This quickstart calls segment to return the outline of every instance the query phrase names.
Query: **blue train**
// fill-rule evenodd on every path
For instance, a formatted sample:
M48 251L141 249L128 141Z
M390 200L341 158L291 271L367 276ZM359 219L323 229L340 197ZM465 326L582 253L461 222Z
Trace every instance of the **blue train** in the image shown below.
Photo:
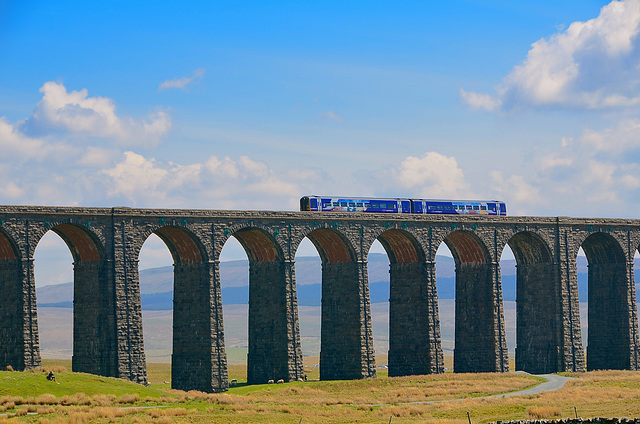
M305 196L300 199L300 211L334 212L362 212L406 214L410 213L421 214L462 214L485 215L494 215L507 216L505 203L497 200L477 201L443 200L419 199L389 198L349 198L330 196Z

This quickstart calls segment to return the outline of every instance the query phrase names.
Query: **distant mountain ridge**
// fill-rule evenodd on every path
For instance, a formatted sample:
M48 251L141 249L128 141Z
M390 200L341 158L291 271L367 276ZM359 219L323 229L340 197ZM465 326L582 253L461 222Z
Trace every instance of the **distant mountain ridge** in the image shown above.
M140 270L140 281L142 308L146 310L171 310L173 294L173 266ZM321 301L321 263L319 257L302 257L296 259L296 279L299 306L319 306ZM248 304L248 261L244 260L221 262L220 268L223 304ZM389 298L389 262L386 254L371 253L368 258L368 266L371 303L387 302ZM71 308L73 304L73 283L57 284L37 288L38 305L44 307L54 307ZM440 299L455 299L455 264L452 257L438 256L436 272L438 295ZM504 301L515 301L515 260L503 260L501 264L501 271ZM578 256L578 274L579 296L582 302L587 301L587 292L586 257Z

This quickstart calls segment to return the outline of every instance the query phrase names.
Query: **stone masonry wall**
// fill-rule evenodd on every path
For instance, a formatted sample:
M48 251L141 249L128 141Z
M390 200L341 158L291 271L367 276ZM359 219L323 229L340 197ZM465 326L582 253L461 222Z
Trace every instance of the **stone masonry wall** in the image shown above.
M526 420L504 421L498 421L490 424L640 424L640 418L603 418L598 417L594 418L569 418L554 420Z
M435 274L428 272L426 263L416 262L412 263L395 263L390 266L390 299L388 371L389 376L418 375L444 372L443 356L439 331L435 331L439 327L439 323L435 285L435 278L428 278Z
M560 366L559 337L559 324L560 315L558 294L553 279L548 277L555 275L555 266L551 263L540 263L522 264L517 266L517 287L516 318L518 323L516 331L517 346L516 351L516 370L522 370L536 374L542 374L556 372Z
M505 349L506 345L503 315L498 315L496 306L501 300L501 296L497 291L490 264L483 264L471 263L458 265L456 272L456 311L455 334L454 367L455 372L500 372L508 370L508 354Z
M299 330L288 317L292 314L293 297L296 289L290 285L285 273L285 265L281 260L271 262L254 262L250 264L249 315L249 338L248 373L247 380L249 384L264 384L271 380L277 380L281 379L288 381L303 378L302 357L299 342Z
M336 263L324 263L322 270L322 312L321 335L320 370L321 380L355 379L375 376L375 358L373 354L373 345L368 292L363 289L363 274L355 262L338 262Z
M390 362L398 373L442 372L433 261L438 247L443 241L449 245L456 260L456 326L455 371L507 371L507 362L499 260L505 246L513 242L518 262L518 299L524 309L518 321L517 367L555 371L580 371L586 368L581 338L575 257L581 245L589 244L590 277L590 309L605 308L589 321L595 332L589 351L590 367L638 369L638 335L632 262L640 241L640 220L519 217L387 215L342 213L326 214L303 212L163 210L149 209L0 206L0 287L6 295L0 303L0 367L29 368L40 364L33 264L33 253L42 235L54 228L64 237L76 261L76 282L79 286L74 364L102 375L113 375L146 384L137 256L145 240L152 232L162 236L176 260L176 295L180 298L174 325L175 386L218 392L228 387L220 294L219 255L225 242L242 230L249 256L259 264L252 272L252 296L262 295L249 339L263 364L255 367L254 375L266 369L289 380L302 376L293 257L301 240L313 233L323 261L321 361L321 379L345 379L375 377L375 367L367 275L366 255L375 239L390 229L385 246L392 261L392 345ZM614 358L598 360L599 336L620 353ZM416 260L411 246L401 239L402 234L425 254ZM198 331L185 330L187 316ZM617 252L616 258L605 258L614 246ZM105 306L91 312L98 298ZM544 261L535 256L544 251L550 252ZM522 285L540 288L534 294ZM90 357L101 349L100 360ZM407 292L415 294L409 302Z

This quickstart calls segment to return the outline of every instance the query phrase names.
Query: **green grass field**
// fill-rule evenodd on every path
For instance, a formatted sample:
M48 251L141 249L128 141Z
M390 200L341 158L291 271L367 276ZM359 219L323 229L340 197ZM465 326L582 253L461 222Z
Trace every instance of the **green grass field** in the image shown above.
M305 358L305 368L311 378L309 382L234 387L222 395L170 390L170 364L148 364L150 386L146 387L122 380L66 371L72 366L68 360L43 360L44 369L54 369L59 384L46 380L46 371L0 372L0 415L0 422L66 423L111 422L142 423L353 423L416 423L467 423L468 412L473 424L501 420L573 417L575 407L581 417L605 416L612 417L640 417L640 372L613 371L578 374L562 390L531 396L486 399L482 396L520 390L539 383L539 379L518 373L494 374L446 374L390 378L380 371L378 378L353 381L317 381L317 358ZM244 364L233 364L229 370L229 377L242 380L246 373Z

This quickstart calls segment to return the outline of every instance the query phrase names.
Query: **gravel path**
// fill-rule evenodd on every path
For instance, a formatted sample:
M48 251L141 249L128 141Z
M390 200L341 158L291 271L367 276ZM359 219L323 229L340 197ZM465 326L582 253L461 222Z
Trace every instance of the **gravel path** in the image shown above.
M565 377L553 374L549 374L535 375L520 371L518 373L530 375L546 379L546 381L528 389L507 393L481 397L456 399L432 401L414 402L372 405L375 406L400 405L421 404L427 404L444 402L459 401L470 399L478 399L499 398L515 396L534 395L546 391L552 391L561 389L569 379L573 379L570 377Z
M552 391L561 389L565 384L568 380L573 379L569 377L565 377L553 374L544 374L540 375L535 375L533 376L545 378L547 381L537 385L531 388L519 391L496 395L488 396L484 398L506 397L513 396L517 396L538 394L544 391ZM519 373L527 374L529 373L520 372Z

